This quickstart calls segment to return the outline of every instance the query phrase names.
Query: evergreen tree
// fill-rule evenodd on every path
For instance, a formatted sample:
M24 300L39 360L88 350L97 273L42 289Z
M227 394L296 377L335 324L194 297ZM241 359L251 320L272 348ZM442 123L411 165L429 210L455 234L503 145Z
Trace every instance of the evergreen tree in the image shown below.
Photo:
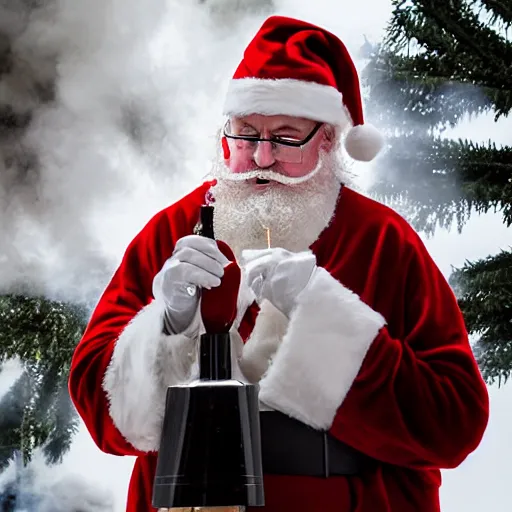
M451 281L455 291L460 298L460 304L464 312L466 321L475 333L479 333L479 341L475 348L476 355L480 363L484 377L489 382L496 381L500 382L505 381L510 374L512 366L512 251L503 251L497 255L473 263L469 262L461 269L456 269L452 276Z
M30 461L34 449L41 448L49 464L59 462L70 446L73 434L77 431L79 420L69 396L67 384L72 354L86 326L86 312L82 308L42 298L33 298L20 295L6 295L0 297L0 368L6 360L17 358L22 365L22 373L10 389L0 400L0 470L7 465L15 452L21 452L25 464Z
M481 213L493 210L501 213L504 223L509 227L512 223L512 146L498 147L490 141L484 145L462 140L455 141L442 138L442 131L456 124L465 117L493 111L496 120L509 116L512 106L512 43L510 38L512 19L512 0L393 0L394 12L383 44L373 50L363 78L369 90L368 114L388 128L388 150L378 162L376 173L377 178L371 192L378 199L390 202L408 218L416 229L432 234L438 226L449 227L455 221L460 231L472 213ZM485 377L489 383L506 380L512 371L512 310L507 305L512 303L512 253L506 252L475 263L470 262L453 273L450 281L457 293L469 331L477 337L475 351Z

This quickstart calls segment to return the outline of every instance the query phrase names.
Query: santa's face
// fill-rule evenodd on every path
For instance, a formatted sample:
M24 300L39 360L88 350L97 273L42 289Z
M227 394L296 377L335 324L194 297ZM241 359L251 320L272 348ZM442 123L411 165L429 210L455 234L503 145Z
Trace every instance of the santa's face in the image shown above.
M268 169L289 177L302 177L307 175L317 166L320 151L329 151L332 146L332 140L324 124L307 119L281 115L266 116L257 114L229 119L225 129L226 141L229 151L224 162L233 174L250 172L255 170Z
M308 249L330 222L336 206L340 188L338 173L339 161L333 149L333 144L324 130L317 130L311 141L302 148L303 154L301 162L283 162L276 159L271 142L261 142L251 158L230 151L230 155L219 155L212 172L218 183L212 190L215 201L214 229L217 238L230 244L238 259L243 249L259 249L267 247L270 232L270 245L297 252ZM278 133L303 140L318 123L282 116L248 116L263 132L254 133L261 138L270 138ZM293 152L286 155L288 160L297 159ZM269 126L281 128L282 132L269 130Z

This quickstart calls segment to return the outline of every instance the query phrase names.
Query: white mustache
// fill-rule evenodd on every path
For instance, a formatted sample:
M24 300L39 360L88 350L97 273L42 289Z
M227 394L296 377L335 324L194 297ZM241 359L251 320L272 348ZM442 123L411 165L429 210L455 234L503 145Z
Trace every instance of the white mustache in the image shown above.
M223 172L221 178L225 180L237 182L248 181L257 178L273 181L287 185L292 185L304 183L316 175L320 169L320 166L318 166L306 175L298 177L291 177L271 170L257 169L250 171L238 173L227 172Z

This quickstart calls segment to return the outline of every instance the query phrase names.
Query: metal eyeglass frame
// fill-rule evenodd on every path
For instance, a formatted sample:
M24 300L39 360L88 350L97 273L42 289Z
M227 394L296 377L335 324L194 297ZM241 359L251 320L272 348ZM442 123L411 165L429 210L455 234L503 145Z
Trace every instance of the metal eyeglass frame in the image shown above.
M290 147L297 147L301 148L311 141L316 134L324 123L318 122L314 128L307 137L302 140L298 141L293 141L282 139L278 137L268 138L261 138L252 136L238 135L228 134L226 129L229 123L229 120L224 127L223 134L226 138L237 140L244 140L248 142L252 142L256 143L263 142L269 142L275 145L277 144Z

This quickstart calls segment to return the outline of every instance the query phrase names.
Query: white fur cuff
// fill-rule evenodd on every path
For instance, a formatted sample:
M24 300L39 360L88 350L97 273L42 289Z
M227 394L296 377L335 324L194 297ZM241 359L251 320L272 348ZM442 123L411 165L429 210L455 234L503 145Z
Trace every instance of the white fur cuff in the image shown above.
M261 305L260 311L256 319L252 332L244 346L239 364L245 378L251 383L257 383L267 370L270 362L280 345L288 327L289 321L284 315L267 300L264 300Z
M317 268L307 288L299 295L296 308L292 313L288 330L269 370L260 383L260 400L273 408L281 411L317 429L329 429L337 412L359 371L368 349L380 330L385 324L384 318L364 303L360 298L337 281L324 268Z
M111 361L103 379L103 388L107 395L110 405L109 411L115 425L125 438L137 449L143 451L154 451L159 449L162 423L165 409L165 399L168 386L189 381L191 370L197 351L197 342L183 335L166 336L162 332L165 307L162 302L155 300L139 312L125 328L116 342Z

